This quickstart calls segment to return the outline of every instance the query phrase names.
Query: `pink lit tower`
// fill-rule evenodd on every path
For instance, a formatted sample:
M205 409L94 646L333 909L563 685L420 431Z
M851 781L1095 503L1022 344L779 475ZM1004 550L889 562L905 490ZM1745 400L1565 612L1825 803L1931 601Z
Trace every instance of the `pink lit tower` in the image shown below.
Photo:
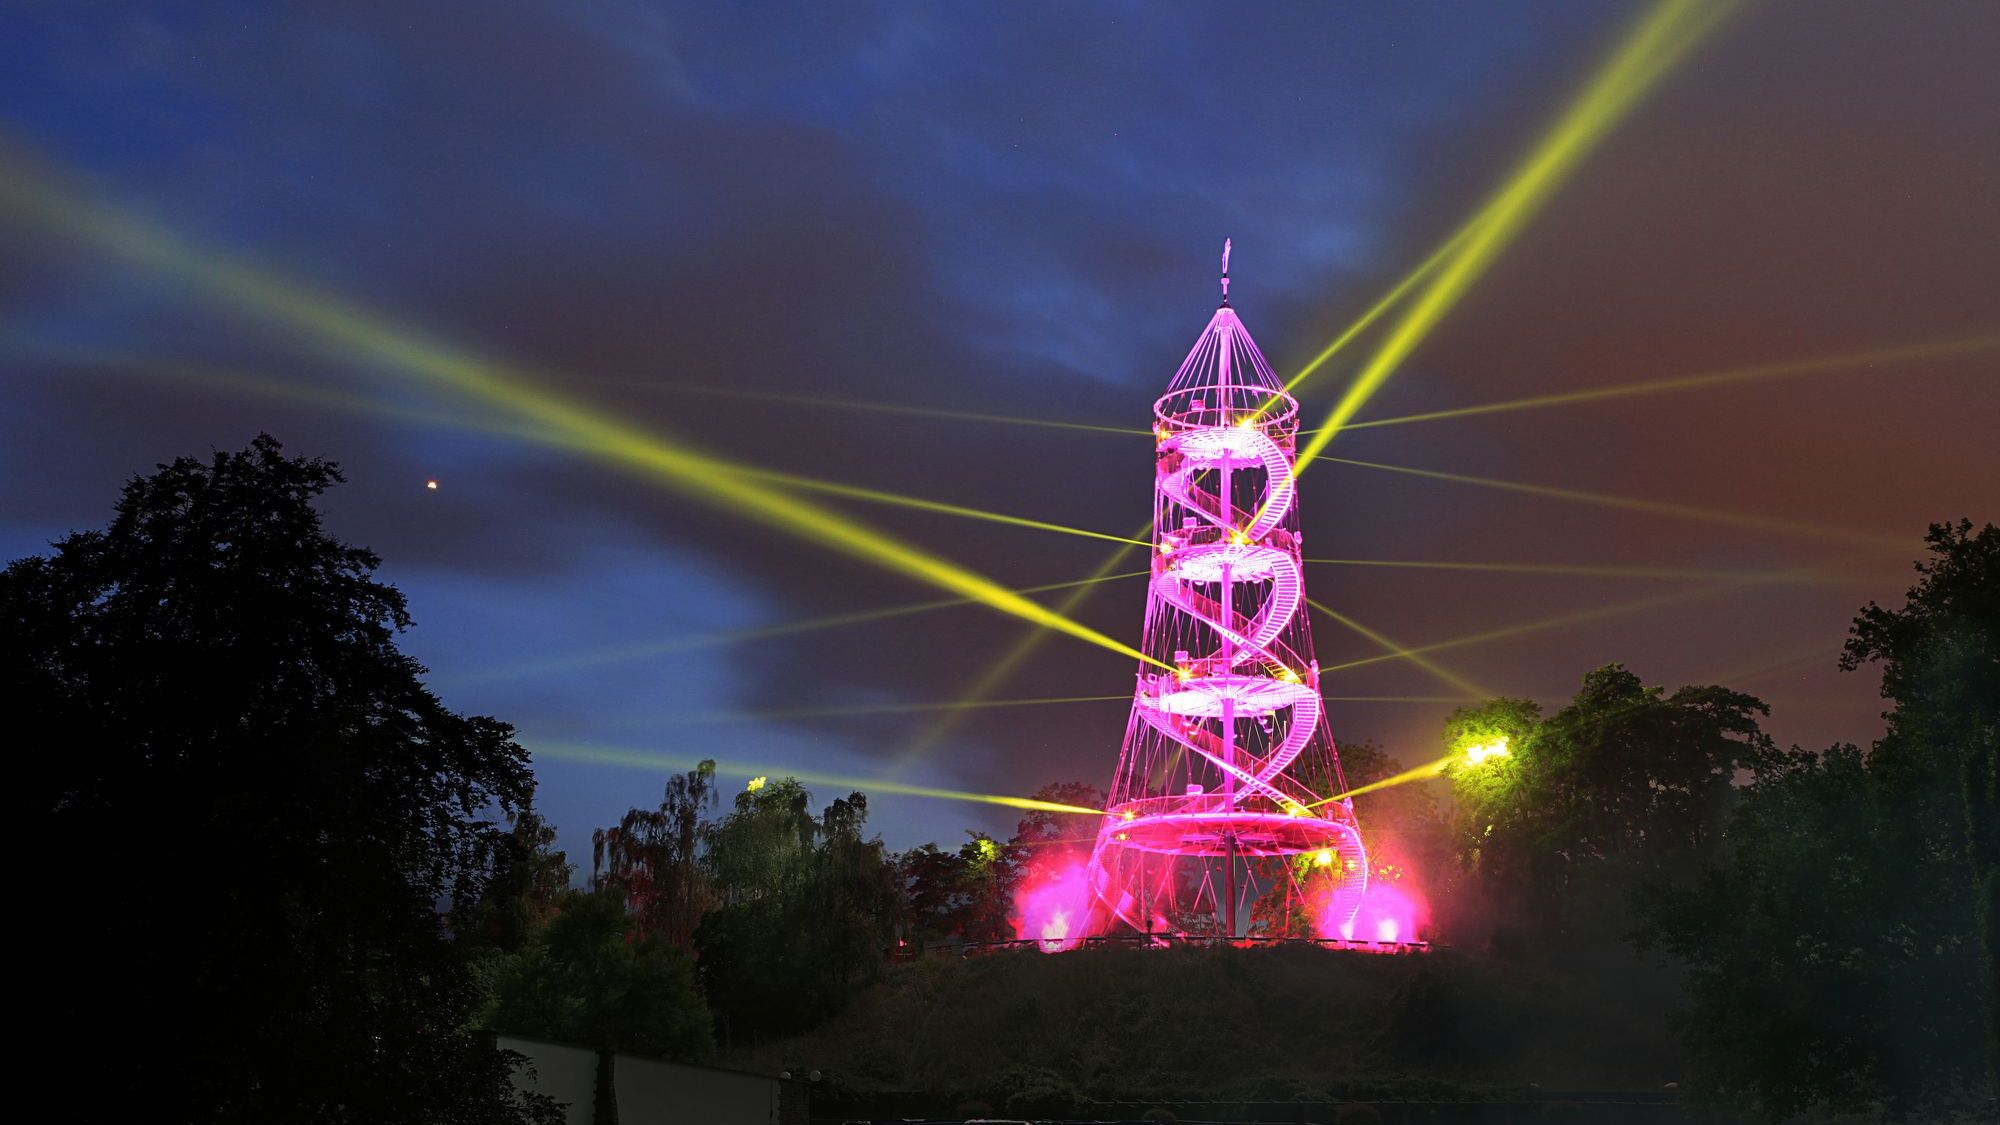
M1228 244L1224 246L1220 306L1154 408L1157 455L1151 576L1141 648L1154 661L1139 667L1135 697L1089 870L1102 921L1152 934L1245 936L1253 903L1258 936L1336 936L1351 922L1367 880L1367 864L1350 800L1329 800L1347 789L1326 721L1306 610L1294 468L1298 410L1229 303Z

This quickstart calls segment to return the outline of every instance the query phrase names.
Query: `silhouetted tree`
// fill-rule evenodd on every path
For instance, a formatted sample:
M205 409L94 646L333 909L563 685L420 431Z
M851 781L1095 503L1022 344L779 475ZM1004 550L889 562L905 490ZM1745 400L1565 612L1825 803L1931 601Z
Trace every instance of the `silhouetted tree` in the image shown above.
M526 808L533 788L525 754L504 722L451 713L421 683L422 667L396 650L395 635L411 623L401 593L373 579L378 557L324 532L312 501L342 477L329 462L283 457L279 443L262 435L245 451L176 461L126 485L108 529L74 534L0 572L0 676L10 687L9 721L31 838L62 855L29 874L37 907L56 923L19 929L36 975L53 1001L24 1025L47 1052L33 1080L68 1097L60 1115L73 1120L464 1122L518 1120L523 1109L502 1059L465 1030L476 996L466 958L438 907L479 902L508 837L493 815ZM120 1094L145 1100L137 1118L114 1103Z
M714 760L704 760L692 771L669 778L657 810L632 808L617 826L593 833L593 885L622 888L641 933L690 948L696 926L713 901L713 892L700 864L704 812L718 803Z
M1930 526L1926 539L1933 557L1916 565L1923 579L1908 591L1904 609L1890 612L1872 602L1856 618L1840 664L1849 671L1871 662L1881 665L1883 697L1893 701L1885 737L1877 744L1869 766L1906 800L1908 814L1895 826L1907 847L1919 852L1933 845L1949 847L1962 829L1977 928L1986 963L1988 1067L1993 1080L2000 1084L2000 529L1988 523L1974 533L1971 521ZM1914 888L1926 907L1943 906L1942 923L1956 915L1957 895L1947 886ZM1927 867L1926 872L1948 883L1958 877L1948 864Z
M1961 1103L1990 1106L1985 1056L1994 968L1977 930L1981 896L1991 896L1990 821L1979 812L1992 795L1992 736L2000 710L2000 533L1963 524L1930 529L1931 558L1901 611L1869 605L1855 621L1842 666L1881 662L1884 694L1893 701L1887 732L1865 756L1852 746L1780 755L1761 767L1729 822L1722 847L1692 890L1663 892L1651 906L1644 936L1687 963L1690 1010L1685 1026L1697 1096L1780 1118L1812 1106L1859 1108L1880 1105L1903 1116Z
M506 952L518 951L532 935L553 920L567 892L575 869L563 851L555 847L556 829L531 808L513 814L503 850L496 857L494 873L484 894L468 912L459 934L468 944Z
M1004 847L985 835L972 834L973 838L952 853L929 843L901 854L896 861L903 888L902 922L905 939L916 945L939 940L984 941L1001 940L1013 937L1008 922L1015 861Z

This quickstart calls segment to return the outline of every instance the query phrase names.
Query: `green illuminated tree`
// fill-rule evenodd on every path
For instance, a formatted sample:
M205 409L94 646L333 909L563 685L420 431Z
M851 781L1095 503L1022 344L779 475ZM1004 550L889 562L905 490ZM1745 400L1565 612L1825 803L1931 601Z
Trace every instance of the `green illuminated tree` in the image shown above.
M1616 664L1589 673L1571 704L1544 719L1530 702L1504 699L1456 712L1447 723L1446 744L1455 749L1505 738L1507 754L1449 767L1457 803L1457 850L1501 925L1495 937L1541 945L1615 944L1626 928L1625 899L1652 883L1685 884L1702 858L1711 853L1738 773L1762 768L1777 752L1759 724L1769 708L1753 697L1714 686L1686 686L1668 695Z
M104 1117L134 1120L464 1122L522 1119L505 1060L466 1030L477 996L466 952L450 935L486 893L509 836L495 815L526 810L533 790L526 755L504 722L452 713L421 683L424 670L395 646L410 619L401 593L375 580L376 555L328 536L312 502L342 477L329 462L284 457L277 441L262 435L245 451L176 461L126 485L109 528L66 536L49 555L17 560L0 573L0 679L9 685L14 762L31 838L58 847L61 860L30 871L30 896L55 924L20 929L39 979L63 982L30 1037L52 1050L36 1067L37 1081L94 1098ZM109 1028L145 1029L143 1048L117 1049L117 1082L105 1083L99 1051ZM147 1103L130 1117L109 1108L122 1091Z

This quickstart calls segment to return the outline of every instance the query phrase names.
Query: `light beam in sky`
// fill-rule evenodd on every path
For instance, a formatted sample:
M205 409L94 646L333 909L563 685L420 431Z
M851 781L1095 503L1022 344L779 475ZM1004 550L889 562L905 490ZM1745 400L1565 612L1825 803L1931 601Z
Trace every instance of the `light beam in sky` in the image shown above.
M1345 423L1345 431L1469 417L1687 391L1748 382L1841 373L1878 365L1969 354L2000 348L2000 333L1989 333L1786 361L1766 363L1698 374L1669 377L1392 417Z
M656 656L873 622L949 608L978 604L975 599L959 597L814 617L701 635L598 649L549 660L483 669L444 681L456 686L493 680L519 678L639 660ZM1017 594L1034 594L1142 576L1148 571L1131 572L1016 589Z
M628 727L706 725L827 718L864 717L946 711L985 710L1108 702L1131 703L1130 693L1116 695L936 701L760 709L706 713L676 713L619 720L616 725ZM1491 697L1490 693L1470 693L1462 695L1419 695L1321 696L1331 702L1398 704L1428 704L1473 702Z
M1756 571L1730 569L1574 564L1476 562L1416 560L1309 558L1302 561L1308 564L1371 568L1409 569L1538 575L1691 581L1761 580L1783 582L1838 584L1878 584L1880 579L1870 576L1833 574L1816 570Z
M27 171L18 159L0 159L0 207L40 219L114 256L188 282L227 305L341 347L358 361L394 370L535 423L572 448L733 516L762 523L828 549L981 602L999 611L1147 663L1156 663L1138 650L1023 597L979 573L856 520L752 479L745 467L659 435L548 390L521 370L504 367L414 332L351 303L223 255L205 251L136 216L87 202L87 194Z
M1490 698L1493 693L1421 654L1308 596L1305 600L1308 606L1399 657L1411 662L1442 681L1477 698Z
M1542 497L1706 523L1836 541L1898 551L1910 549L1914 543L1897 537L1782 518L1739 513L1663 501L1645 500L1595 492L1399 466L1328 456L1329 462Z
M1490 199L1454 238L1458 246L1427 278L1425 287L1358 374L1312 438L1297 453L1296 472L1303 472L1481 275L1613 127L1669 70L1723 20L1735 5L1724 0L1659 0L1623 39L1607 61Z
M1023 810L1102 816L1104 810L1019 796L986 794L913 784L888 779L855 777L767 763L751 765L733 761L716 761L716 774L728 777L789 777L805 783L862 791L870 795L887 794L988 804ZM535 757L604 765L673 772L695 768L701 760L693 756L657 753L594 745L535 741L530 748Z
M595 380L641 388L798 406L974 422L1140 437L1151 437L1149 430L1049 419L996 414L915 404L859 400L677 383L644 382L633 380Z
M1691 588L1631 601L1597 606L1487 630L1467 635L1410 647L1403 653L1390 653L1321 666L1321 675L1407 658L1409 653L1424 654L1463 647L1600 620L1629 615L1709 597L1716 597L1761 584L1761 580L1751 579Z

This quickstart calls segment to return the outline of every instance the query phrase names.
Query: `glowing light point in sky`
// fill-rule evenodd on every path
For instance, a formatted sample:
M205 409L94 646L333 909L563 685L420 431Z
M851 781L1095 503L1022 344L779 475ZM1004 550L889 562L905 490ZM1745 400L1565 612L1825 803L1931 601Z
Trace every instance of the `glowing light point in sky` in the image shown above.
M1327 726L1305 604L1295 473L1297 409L1229 303L1225 247L1223 300L1156 406L1156 476L1152 574L1132 710L1088 872L1095 901L1091 929L1121 926L1158 933L1161 918L1175 930L1238 937L1252 896L1319 901L1338 922L1351 921L1367 882L1368 868L1350 802L1341 797L1346 787ZM1281 910L1260 936L1284 936L1294 910ZM1076 940L1078 917L1064 918L1067 940Z

